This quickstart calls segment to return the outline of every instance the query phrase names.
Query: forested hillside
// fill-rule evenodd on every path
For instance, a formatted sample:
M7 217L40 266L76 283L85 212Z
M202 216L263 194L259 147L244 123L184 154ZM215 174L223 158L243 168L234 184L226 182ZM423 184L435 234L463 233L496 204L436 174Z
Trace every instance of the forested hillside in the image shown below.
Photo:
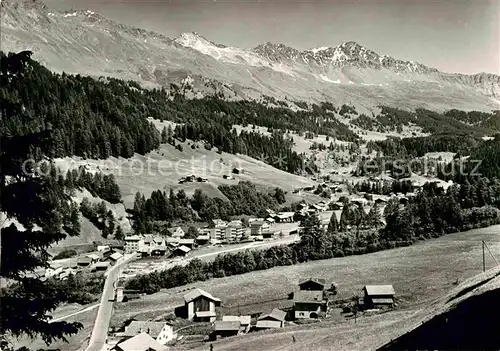
M134 223L133 228L136 233L148 233L156 229L162 233L162 229L156 224L166 221L170 223L177 221L191 222L196 221L206 222L218 218L229 220L231 216L253 215L254 216L266 216L266 209L278 210L285 201L285 192L280 188L275 188L270 194L258 190L253 183L241 181L236 185L219 185L219 190L227 197L229 201L216 197L210 197L200 189L196 189L193 195L190 199L182 189L176 193L171 188L169 193L159 190L153 191L148 199L140 193L136 193L133 209L133 215Z

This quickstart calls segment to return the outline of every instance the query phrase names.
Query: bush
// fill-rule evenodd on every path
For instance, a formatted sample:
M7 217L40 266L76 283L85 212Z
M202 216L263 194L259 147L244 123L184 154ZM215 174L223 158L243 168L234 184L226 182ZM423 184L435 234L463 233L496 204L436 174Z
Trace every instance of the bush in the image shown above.
M73 257L77 255L77 253L75 250L71 249L67 249L62 251L53 257L54 260L65 259Z

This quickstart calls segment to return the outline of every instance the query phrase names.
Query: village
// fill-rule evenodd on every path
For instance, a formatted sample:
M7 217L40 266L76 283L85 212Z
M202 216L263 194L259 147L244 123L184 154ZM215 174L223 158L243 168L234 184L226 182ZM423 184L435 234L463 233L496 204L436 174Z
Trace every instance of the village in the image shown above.
M187 234L189 228L181 225L168 228L167 235L153 234L137 235L133 234L127 235L123 241L114 241L109 243L95 242L92 250L69 259L52 260L49 267L37 269L32 275L44 279L52 278L64 280L70 275L80 273L102 274L122 260L125 254L137 252L137 261L129 265L122 274L122 278L130 278L136 275L166 269L176 264L183 264L179 261L202 255L213 258L219 253L223 253L228 248L235 250L257 247L258 243L269 245L278 245L298 241L301 229L300 221L312 214L318 215L324 230L328 226L331 216L335 215L340 223L342 210L346 204L353 204L363 209L367 215L376 204L382 213L390 198L396 198L402 203L406 203L410 197L415 195L414 191L423 185L416 181L411 182L412 192L402 193L394 193L390 195L377 195L359 191L350 193L346 191L346 183L339 181L329 181L327 177L316 186L295 189L292 193L302 196L308 193L318 193L318 189L329 189L331 196L318 202L310 203L303 201L299 203L296 211L278 212L268 209L265 217L228 220L214 219L204 227L194 227L197 235ZM203 181L203 179L193 175L180 179L188 182ZM378 183L381 179L369 179L373 182ZM233 173L244 172L239 169L234 169ZM444 187L448 184L437 184Z
M112 329L108 335L107 346L108 350L125 351L150 350L160 351L167 350L167 346L190 343L209 342L228 337L267 330L273 330L304 323L317 322L321 320L330 318L334 315L344 318L356 318L359 313L374 313L393 308L397 305L393 285L368 285L363 288L358 299L349 301L336 300L337 286L334 282L328 284L325 279L308 277L297 282L297 288L289 294L292 307L284 309L274 308L265 312L246 315L222 314L221 311L224 301L208 292L198 288L192 289L183 296L182 304L175 311L175 317L168 321L158 321L131 319L118 328ZM119 290L115 302L123 303L123 291ZM177 328L179 320L184 320L184 327ZM198 333L194 334L187 329L195 329Z

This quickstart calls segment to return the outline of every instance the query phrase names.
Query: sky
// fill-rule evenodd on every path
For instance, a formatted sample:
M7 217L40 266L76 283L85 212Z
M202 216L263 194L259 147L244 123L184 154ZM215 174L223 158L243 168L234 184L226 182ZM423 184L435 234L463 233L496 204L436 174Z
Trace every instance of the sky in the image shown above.
M386 54L399 59L413 60L446 72L473 73L485 72L500 74L500 0L274 0L57 0L43 0L50 8L63 10L74 9L90 9L116 21L165 34L173 38L184 32L196 31L211 41L225 45L250 48L266 42L280 43L300 49L306 49L324 46L335 46L347 41L354 41L380 54Z

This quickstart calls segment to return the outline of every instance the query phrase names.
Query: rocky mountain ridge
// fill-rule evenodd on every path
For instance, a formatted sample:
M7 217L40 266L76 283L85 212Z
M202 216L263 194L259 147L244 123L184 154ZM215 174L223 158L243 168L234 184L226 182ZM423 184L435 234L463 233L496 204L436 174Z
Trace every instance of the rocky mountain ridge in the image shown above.
M136 80L148 86L169 86L172 82L177 84L189 78L193 82L189 85L193 98L214 93L228 99L258 99L264 95L271 96L279 100L320 102L326 100L336 104L348 103L369 109L382 104L411 109L418 107L437 109L459 108L485 110L498 109L500 105L500 76L486 73L471 75L444 73L416 62L399 60L385 55L381 55L357 43L350 41L335 47L325 47L301 51L281 44L266 43L250 49L231 47L215 43L197 33L184 33L176 38L169 38L165 35L115 22L90 10L55 12L39 1L3 0L1 15L2 51L32 50L35 58L52 70L96 76L111 76L129 80Z

